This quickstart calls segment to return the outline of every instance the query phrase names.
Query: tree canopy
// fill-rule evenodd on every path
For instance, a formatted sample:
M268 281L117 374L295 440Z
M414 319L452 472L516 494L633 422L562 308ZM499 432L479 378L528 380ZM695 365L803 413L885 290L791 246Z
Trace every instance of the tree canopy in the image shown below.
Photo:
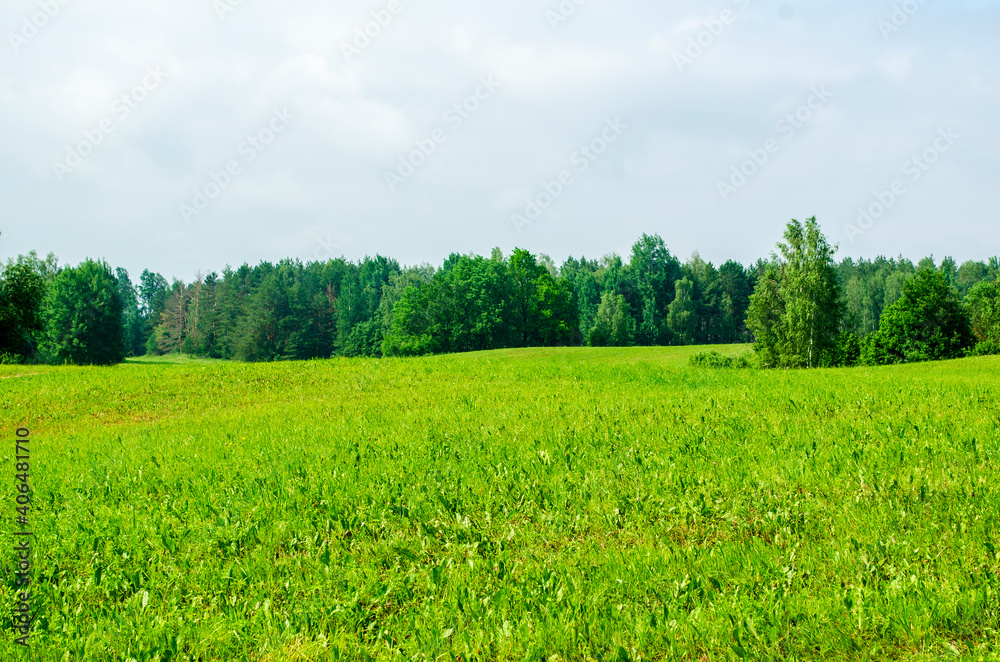
M0 361L109 363L131 355L176 353L249 361L299 360L337 356L403 356L512 347L567 345L613 346L754 343L764 366L785 367L854 364L884 318L920 270L938 272L963 305L979 353L1000 353L996 289L1000 258L982 262L924 259L917 265L905 258L845 259L838 264L815 219L789 224L774 256L748 266L730 260L717 267L696 253L684 262L673 255L659 235L641 235L625 258L612 253L597 259L568 257L560 266L549 257L518 249L507 255L495 248L489 257L452 254L439 266L402 267L392 258L377 256L354 262L342 258L306 263L290 259L196 275L186 283L145 269L134 284L125 270L89 260L76 267L59 267L53 255L43 261L33 254L10 260L0 271Z
M751 299L747 323L756 336L755 346L765 365L772 367L816 367L832 364L836 351L842 313L840 288L833 259L835 247L830 246L813 216L803 224L796 220L789 222L784 235L786 243L778 243L779 251Z
M78 266L62 269L54 278L48 290L45 303L46 327L41 352L50 362L83 365L110 365L121 362L126 355L125 320L119 286L114 274L105 262L86 260Z
M868 340L863 350L862 361L869 365L877 365L957 358L964 356L973 343L972 328L957 291L949 285L946 272L924 267L904 285L901 297L885 311L881 318L878 329Z

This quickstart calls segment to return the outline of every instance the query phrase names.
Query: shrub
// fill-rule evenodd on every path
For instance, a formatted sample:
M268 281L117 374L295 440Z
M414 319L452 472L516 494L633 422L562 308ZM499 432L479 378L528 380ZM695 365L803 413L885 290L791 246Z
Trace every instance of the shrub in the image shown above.
M691 366L719 369L748 369L758 367L758 362L755 355L752 351L744 352L736 356L728 357L723 355L717 351L713 350L693 355L690 359Z
M977 343L969 352L969 356L987 356L1000 355L1000 344L989 340Z
M950 287L943 273L923 268L905 285L901 298L883 313L878 330L867 339L862 354L862 362L866 365L880 365L960 358L973 346L973 337L969 318L956 292Z
M13 354L5 352L0 352L0 365L19 365L24 361L22 356Z

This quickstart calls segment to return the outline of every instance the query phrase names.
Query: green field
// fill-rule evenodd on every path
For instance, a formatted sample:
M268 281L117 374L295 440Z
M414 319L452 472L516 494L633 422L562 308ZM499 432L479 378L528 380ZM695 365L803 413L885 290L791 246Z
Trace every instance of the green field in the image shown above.
M13 645L14 431L23 424L32 431L33 528L36 532L33 656L36 660L604 660L993 660L1000 656L1000 359L988 358L877 369L757 372L691 368L686 360L698 348L518 350L406 360L342 360L256 365L219 362L137 362L107 369L0 366L0 419L4 433L1 531L4 571L0 660L29 659Z

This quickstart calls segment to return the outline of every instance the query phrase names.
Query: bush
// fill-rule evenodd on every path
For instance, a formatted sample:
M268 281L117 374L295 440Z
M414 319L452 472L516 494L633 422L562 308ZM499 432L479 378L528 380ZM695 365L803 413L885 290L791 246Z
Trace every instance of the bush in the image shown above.
M719 369L745 369L756 368L758 363L754 352L744 352L736 356L728 357L723 355L717 351L714 350L706 352L702 352L694 355L689 359L692 366Z
M1000 355L1000 344L987 340L979 343L969 351L969 356L977 357L978 356L989 356Z
M22 356L13 354L5 352L0 352L0 365L20 365L24 361Z
M973 345L973 336L969 318L956 292L950 286L941 272L923 268L904 287L902 297L884 312L877 331L868 338L862 353L862 362L866 365L882 365L962 358Z

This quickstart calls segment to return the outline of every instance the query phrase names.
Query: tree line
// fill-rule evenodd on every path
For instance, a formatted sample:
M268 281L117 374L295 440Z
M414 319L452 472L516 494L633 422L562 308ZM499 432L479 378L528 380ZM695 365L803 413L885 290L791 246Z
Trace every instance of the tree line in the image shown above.
M948 257L939 266L929 257L915 266L907 260L844 261L837 265L832 257L836 251L828 242L814 217L803 223L792 220L751 297L746 323L754 336L755 361L763 367L806 367L879 365L959 358L972 355L1000 354L1000 261L994 257L987 263L970 261L959 267Z
M672 254L658 235L642 235L626 258L611 253L601 259L569 258L559 267L549 258L516 248L509 256L496 249L488 256L451 254L439 268L428 265L405 267L387 257L303 263L295 260L227 268L184 282L145 270L134 283L126 271L90 258L74 267L32 253L8 260L0 272L0 362L110 365L135 356L177 353L254 362L344 357L407 356L533 346L633 346L755 343L763 364L788 367L844 364L900 354L888 344L874 345L885 319L896 319L898 301L924 296L913 287L940 287L970 325L958 343L966 353L978 343L993 342L995 293L1000 261L956 263L948 257L939 266L930 257L915 265L904 258L833 262L833 251L813 220L790 224L778 253L747 267L732 260L717 267L695 255L683 262ZM899 350L910 360L919 359L919 351Z

